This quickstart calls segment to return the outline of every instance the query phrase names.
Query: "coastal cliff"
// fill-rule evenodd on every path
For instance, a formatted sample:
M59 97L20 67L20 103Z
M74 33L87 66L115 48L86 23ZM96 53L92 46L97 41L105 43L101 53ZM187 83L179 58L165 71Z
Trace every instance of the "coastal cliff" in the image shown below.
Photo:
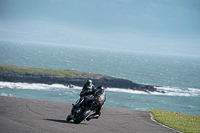
M25 67L6 65L0 65L0 81L15 82L37 83L51 84L55 84L56 83L71 86L75 85L76 86L83 86L86 81L86 80L91 79L93 82L95 86L100 85L102 85L107 88L107 87L112 88L121 88L137 90L148 92L158 91L157 90L154 86L149 85L137 84L131 81L124 79L116 78L109 76L98 74L83 72L76 71L72 70L61 70L45 69L35 68Z

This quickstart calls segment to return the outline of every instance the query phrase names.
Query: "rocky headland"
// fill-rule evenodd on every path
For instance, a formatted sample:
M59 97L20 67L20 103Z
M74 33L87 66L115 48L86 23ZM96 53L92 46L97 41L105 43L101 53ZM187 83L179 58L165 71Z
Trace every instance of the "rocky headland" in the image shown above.
M75 70L57 70L54 74L47 72L42 72L45 70L51 70L49 69L42 69L43 71L41 72L35 68L33 68L37 70L29 70L29 67L24 67L5 65L0 65L0 81L15 82L37 83L51 84L55 84L55 83L73 87L73 85L78 86L82 86L85 84L86 80L91 79L93 82L95 86L100 85L102 85L107 88L120 88L136 90L148 92L152 92L156 91L158 92L156 88L154 86L148 85L138 84L133 82L129 80L124 79L116 78L109 76L99 74L95 74L91 73L74 71ZM65 76L61 74L57 73L57 72L58 71L65 72L67 71L67 76L65 73ZM16 69L10 69L14 67Z

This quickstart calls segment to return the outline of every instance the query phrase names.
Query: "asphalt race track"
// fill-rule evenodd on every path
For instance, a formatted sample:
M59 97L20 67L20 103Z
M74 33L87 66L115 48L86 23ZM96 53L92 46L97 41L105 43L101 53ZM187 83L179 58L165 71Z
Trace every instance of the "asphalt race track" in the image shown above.
M107 107L103 107L101 117L97 120L84 121L79 124L75 124L71 122L66 122L66 117L70 112L72 105L68 103L49 101L28 99L9 97L0 96L0 132L3 133L64 133L62 132L70 133L94 133L92 132L99 133L175 133L176 131L167 128L160 125L156 123L151 120L149 112L124 109L120 109Z

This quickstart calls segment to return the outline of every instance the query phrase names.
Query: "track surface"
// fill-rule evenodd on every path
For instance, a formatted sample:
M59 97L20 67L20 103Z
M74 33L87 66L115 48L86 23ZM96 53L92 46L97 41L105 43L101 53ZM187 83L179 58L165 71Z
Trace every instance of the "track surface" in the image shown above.
M38 133L46 133L44 132L53 133L59 133L63 132L72 133L91 133L95 132L100 133L144 133L173 133L177 131L171 130L160 125L156 123L151 120L149 112L143 111L139 111L124 109L120 109L107 107L103 107L101 117L97 120L84 121L79 124L75 124L71 122L67 122L65 119L70 112L72 105L69 103L58 102L39 100L25 99L21 98L9 97L0 96L0 133L22 133L26 132L33 133L37 132Z

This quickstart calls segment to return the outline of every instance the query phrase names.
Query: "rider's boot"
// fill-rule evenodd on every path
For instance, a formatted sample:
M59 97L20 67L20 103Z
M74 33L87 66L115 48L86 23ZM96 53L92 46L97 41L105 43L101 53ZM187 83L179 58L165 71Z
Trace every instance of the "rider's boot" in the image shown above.
M86 118L87 122L88 121L91 119L98 119L100 115L100 113L96 113L94 114L93 114Z

